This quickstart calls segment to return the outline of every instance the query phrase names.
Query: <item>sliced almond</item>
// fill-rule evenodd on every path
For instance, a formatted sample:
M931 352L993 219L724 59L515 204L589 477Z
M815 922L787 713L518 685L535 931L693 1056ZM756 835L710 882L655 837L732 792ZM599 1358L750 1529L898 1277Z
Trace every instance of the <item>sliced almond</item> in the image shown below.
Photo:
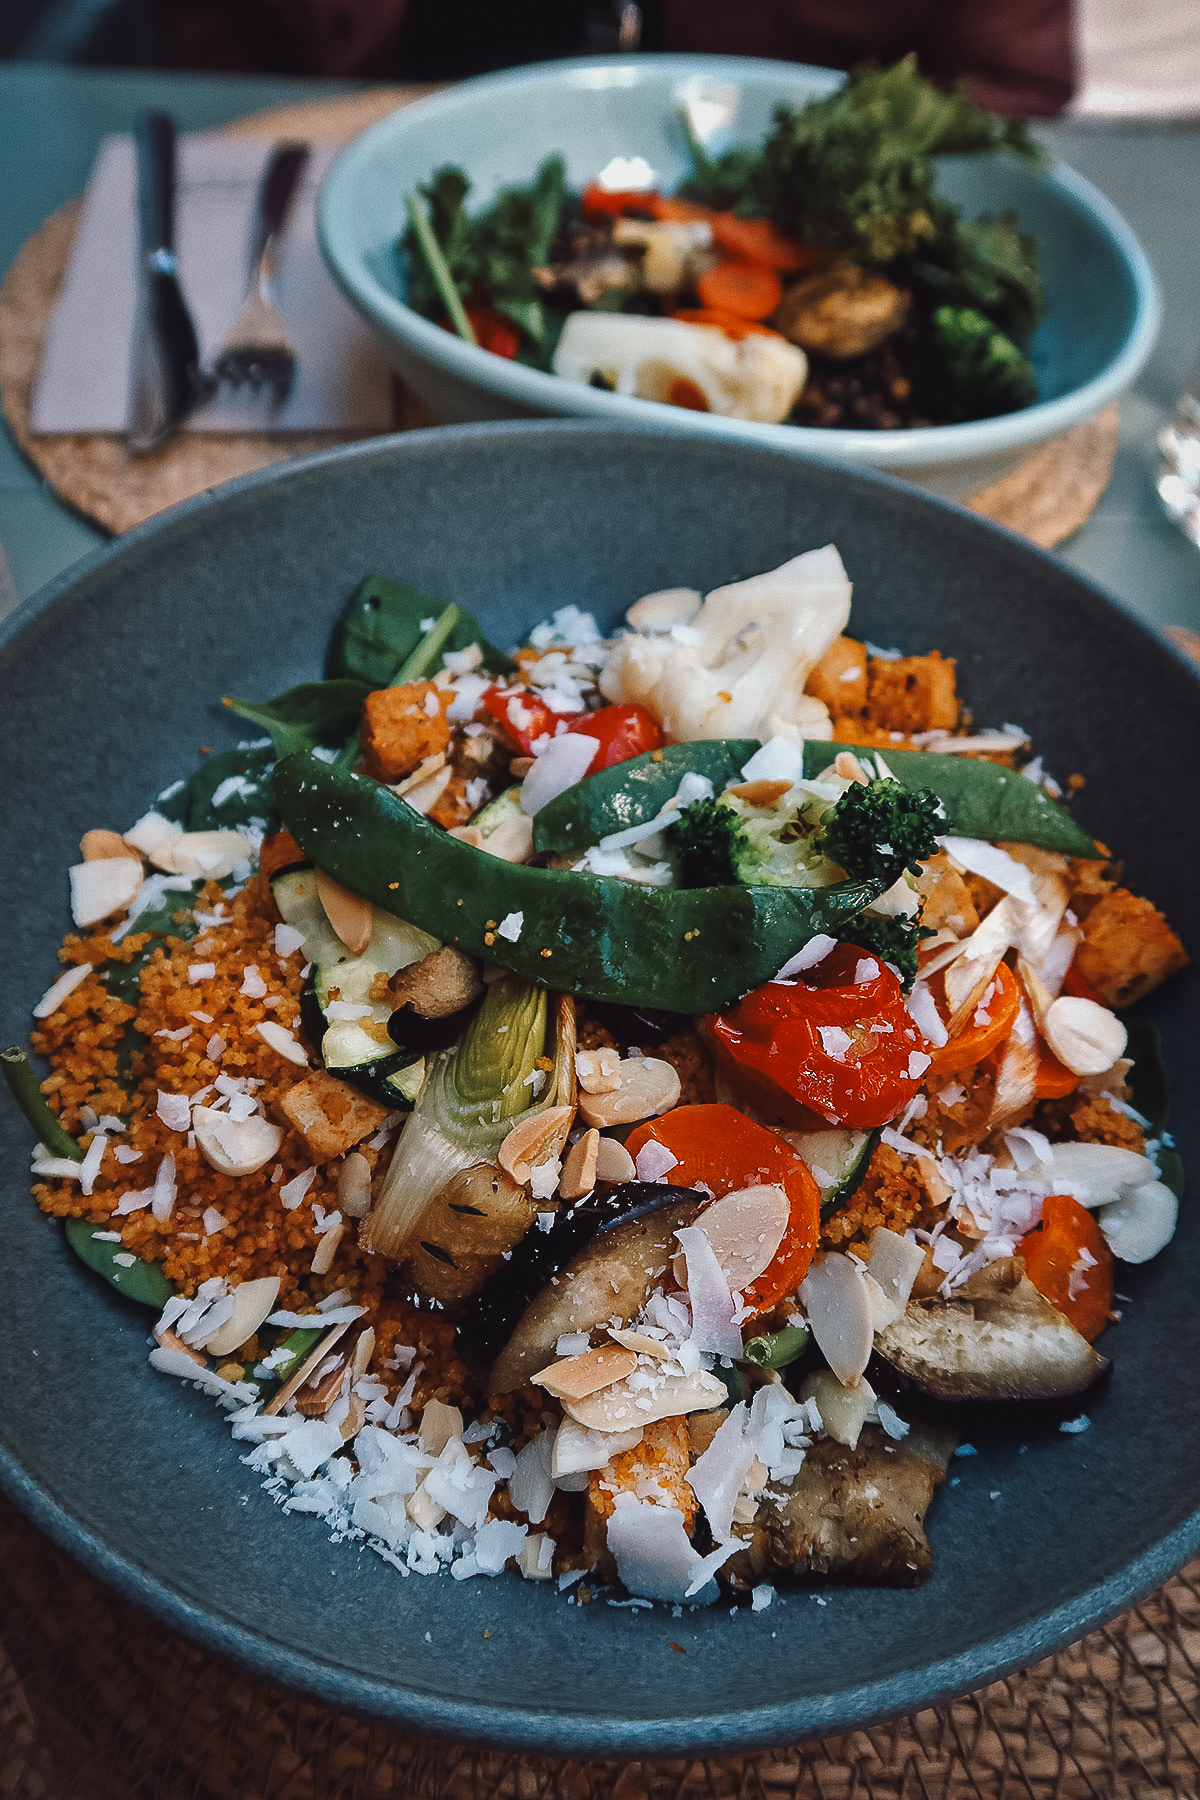
M103 829L93 829L84 833L80 843L80 852L85 862L129 858L129 847L119 833Z
M405 803L424 816L431 811L453 780L453 768L446 764L403 795Z
M217 830L206 832L179 832L165 840L150 853L150 862L164 872L194 879L221 880L229 876L237 863L251 861L252 849L249 839L242 832Z
M446 766L447 758L444 752L438 751L424 758L409 775L396 784L394 791L405 798Z
M193 1109L192 1123L197 1145L210 1165L222 1174L238 1177L254 1173L276 1155L283 1140L283 1129L260 1114L255 1114L244 1120L233 1120L227 1112L201 1105Z
M599 1131L593 1128L588 1130L578 1142L569 1149L564 1159L559 1182L559 1193L565 1199L575 1199L591 1193L596 1185L599 1147L602 1140Z
M672 1064L660 1058L626 1058L620 1062L620 1085L615 1091L596 1094L580 1093L579 1110L586 1123L600 1128L632 1123L665 1113L678 1103L681 1092L680 1078Z
M904 1312L925 1260L925 1248L918 1243L880 1225L873 1231L870 1242L869 1276L880 1289L897 1318ZM923 1165L929 1159L921 1158Z
M646 1355L658 1361L669 1361L670 1353L663 1342L630 1328L609 1326L609 1335L614 1341L638 1355Z
M355 1437L366 1421L366 1404L362 1397L352 1392L348 1396L348 1409L347 1414L340 1427L341 1434L343 1441L348 1441Z
M317 894L331 927L353 956L362 956L369 946L373 927L373 910L370 902L348 889L321 870L316 871Z
M345 1357L341 1357L329 1371L313 1386L305 1384L295 1395L296 1410L309 1417L322 1417L342 1390L346 1371Z
M765 779L765 778L742 783L727 790L733 795L747 804L757 807L771 807L795 784L786 779Z
M254 1335L274 1308L281 1280L277 1274L242 1282L233 1291L234 1311L205 1346L208 1354L215 1357L227 1356L238 1349Z
M76 926L82 929L94 925L129 906L142 884L143 868L140 859L130 857L127 852L124 856L87 861L72 867L69 872L72 917Z
M434 1398L428 1401L423 1409L418 1433L421 1446L428 1455L439 1456L452 1439L462 1437L464 1426L463 1414L459 1408Z
M856 1448L867 1415L876 1400L875 1392L866 1380L859 1380L854 1387L845 1386L830 1370L817 1370L807 1377L800 1390L801 1400L815 1400L824 1431L828 1436L852 1449Z
M596 1348L554 1363L533 1376L531 1380L562 1400L580 1400L628 1376L637 1366L637 1354L621 1346Z
M346 1221L342 1219L322 1234L310 1266L314 1274L327 1274L331 1268L338 1248L346 1230Z
M841 1252L831 1252L812 1265L800 1286L800 1297L816 1342L837 1378L846 1386L854 1386L860 1379L870 1357L874 1337L870 1296L861 1267Z
M338 1175L337 1190L338 1207L346 1217L363 1218L369 1213L371 1202L371 1168L367 1159L361 1152L351 1151L345 1158Z
M280 1412L320 1366L324 1359L349 1328L349 1321L345 1321L333 1327L265 1404L262 1409L264 1415L274 1415ZM319 1326L320 1316L314 1315L313 1324L315 1328Z
M685 1416L692 1412L709 1410L727 1404L728 1394L725 1384L713 1376L701 1371L693 1375L662 1375L649 1386L635 1390L622 1380L578 1400L564 1399L564 1409L575 1421L591 1430L622 1432L650 1424L662 1418Z
M1126 1192L1119 1199L1100 1208L1096 1216L1111 1250L1118 1259L1131 1263L1142 1263L1157 1255L1173 1237L1178 1215L1178 1198L1162 1181L1154 1180Z
M636 1163L619 1139L601 1136L597 1152L596 1179L607 1183L622 1184L636 1179Z
M964 957L947 968L945 976L946 1003L949 1014L946 1024L947 1035L953 1039L965 1026L967 1021L982 1002L996 976L1003 953L993 958L989 956L982 962Z
M366 1373L373 1355L376 1341L376 1334L373 1327L367 1326L359 1335L355 1342L352 1360L352 1378L356 1380L361 1379Z
M502 1169L520 1184L528 1183L533 1169L543 1163L557 1159L562 1153L574 1118L575 1108L568 1106L557 1106L525 1117L514 1126L501 1144L497 1159Z
M153 1334L156 1342L160 1347L174 1351L186 1357L201 1368L207 1367L207 1359L205 1355L188 1345L172 1330L168 1328L156 1327Z
M849 751L840 751L835 758L832 769L836 775L845 780L864 785L868 785L868 778L857 756Z
M1111 1010L1092 1000L1075 996L1059 996L1047 1009L1043 1028L1047 1043L1056 1057L1077 1076L1102 1074L1125 1052L1127 1038L1126 1028Z
M576 1052L575 1067L580 1090L588 1094L598 1094L618 1091L621 1081L619 1052L613 1048L603 1047L595 1050L583 1050Z
M777 1253L790 1221L790 1203L784 1190L776 1184L765 1183L729 1192L705 1207L697 1217L696 1224L708 1239L731 1291L742 1292L767 1268Z
M427 1493L423 1482L405 1502L406 1510L410 1518L419 1530L433 1530L445 1516L445 1509Z

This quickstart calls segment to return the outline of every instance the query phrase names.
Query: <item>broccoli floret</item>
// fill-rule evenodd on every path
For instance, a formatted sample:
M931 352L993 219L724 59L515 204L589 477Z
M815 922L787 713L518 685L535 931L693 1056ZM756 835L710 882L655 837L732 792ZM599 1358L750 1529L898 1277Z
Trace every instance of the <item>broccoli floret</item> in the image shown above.
M856 782L847 789L823 824L823 849L854 879L878 878L891 885L906 871L919 874L919 864L937 851L937 833L945 828L945 811L939 798L928 789L909 790L893 779L877 777L865 784Z
M742 878L738 870L748 848L748 841L736 811L714 798L696 800L684 809L676 828L676 840L680 885L688 888L735 884Z
M918 400L931 414L951 424L1008 413L1032 404L1037 396L1036 381L1031 365L1016 344L980 312L971 307L939 306L931 316L928 342L910 367Z
M839 935L842 939L872 953L895 968L900 974L903 992L910 991L918 971L917 946L921 940L934 935L932 929L904 916L874 917L861 912Z

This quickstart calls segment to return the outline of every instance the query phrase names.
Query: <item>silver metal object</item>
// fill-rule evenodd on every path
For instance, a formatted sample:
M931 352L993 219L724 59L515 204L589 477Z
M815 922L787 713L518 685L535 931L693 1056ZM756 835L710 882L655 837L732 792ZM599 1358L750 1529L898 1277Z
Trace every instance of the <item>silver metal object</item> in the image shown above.
M1161 503L1169 518L1196 544L1200 546L1200 366L1199 362L1192 372L1186 387L1177 400L1172 421L1159 435L1158 444L1161 460L1156 473L1156 487Z
M310 156L310 146L302 143L282 143L274 146L258 188L249 285L239 312L218 345L207 371L212 383L266 393L277 407L287 398L295 373L295 347L275 301L274 286L279 243L294 197Z
M130 400L126 441L134 456L155 451L174 431L200 398L199 351L194 323L179 284L174 245L175 157L175 127L169 115L153 111L140 114L135 127L138 174L139 241L138 293L132 347Z

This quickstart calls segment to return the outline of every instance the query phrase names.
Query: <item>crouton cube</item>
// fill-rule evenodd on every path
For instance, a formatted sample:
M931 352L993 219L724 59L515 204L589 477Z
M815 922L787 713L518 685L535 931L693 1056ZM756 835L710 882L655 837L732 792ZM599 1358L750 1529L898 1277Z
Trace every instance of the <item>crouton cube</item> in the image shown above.
M353 1147L378 1128L388 1115L388 1109L324 1070L317 1070L288 1089L278 1103L279 1110L303 1139L309 1151L318 1163L329 1161Z
M806 691L823 701L832 715L859 713L867 703L867 654L865 645L847 636L839 636L810 672L806 685Z
M935 651L925 656L890 659L869 658L867 674L867 707L871 722L877 726L908 734L933 730L954 731L959 719L955 662Z
M428 681L415 681L369 693L363 702L361 732L367 770L375 779L392 784L413 771L427 757L446 750L450 734L445 712L450 696Z
M1186 965L1189 957L1164 916L1147 900L1138 897L1125 888L1115 888L1097 901L1084 920L1084 935L1075 955L1074 968L1102 1004L1117 1009L1132 1005Z

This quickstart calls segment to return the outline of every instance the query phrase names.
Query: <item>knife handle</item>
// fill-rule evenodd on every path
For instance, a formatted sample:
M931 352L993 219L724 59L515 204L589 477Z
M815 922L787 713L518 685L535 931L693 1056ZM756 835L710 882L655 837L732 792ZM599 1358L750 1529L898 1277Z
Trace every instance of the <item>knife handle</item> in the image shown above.
M168 267L173 267L176 140L175 124L170 116L160 111L145 111L137 117L135 129L137 151L139 212L142 256L148 260L165 253Z

